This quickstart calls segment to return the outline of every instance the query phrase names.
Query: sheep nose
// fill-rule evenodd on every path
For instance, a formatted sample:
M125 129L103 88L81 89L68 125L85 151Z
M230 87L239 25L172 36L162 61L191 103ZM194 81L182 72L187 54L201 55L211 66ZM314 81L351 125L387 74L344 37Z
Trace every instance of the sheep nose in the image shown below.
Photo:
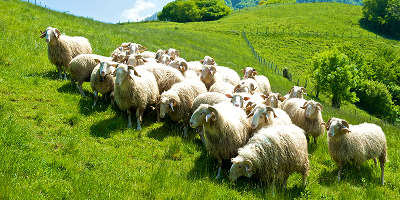
M234 104L235 107L240 107L240 105L238 104Z

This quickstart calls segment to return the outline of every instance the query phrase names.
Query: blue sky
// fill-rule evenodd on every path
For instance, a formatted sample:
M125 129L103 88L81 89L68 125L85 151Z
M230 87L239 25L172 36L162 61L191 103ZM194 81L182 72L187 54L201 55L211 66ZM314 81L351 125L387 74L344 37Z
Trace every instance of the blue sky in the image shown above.
M71 14L79 16L89 17L99 21L105 22L112 23L131 21L139 21L153 14L158 11L162 10L162 7L173 0L36 0L37 4L39 4L42 6L46 5L46 7L55 10L64 12L67 11ZM34 0L28 0L31 2L35 2Z

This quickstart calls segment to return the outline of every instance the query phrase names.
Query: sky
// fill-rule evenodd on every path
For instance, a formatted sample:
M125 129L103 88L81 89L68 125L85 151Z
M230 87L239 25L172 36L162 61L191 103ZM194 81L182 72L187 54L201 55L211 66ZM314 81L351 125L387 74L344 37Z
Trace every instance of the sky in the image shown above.
M156 12L161 11L164 5L174 0L36 0L37 5L38 4L44 7L45 6L53 10L64 12L78 16L82 16L91 18L95 20L104 22L109 23L114 23L131 21L140 21L152 15ZM28 1L34 3L35 0L30 0Z

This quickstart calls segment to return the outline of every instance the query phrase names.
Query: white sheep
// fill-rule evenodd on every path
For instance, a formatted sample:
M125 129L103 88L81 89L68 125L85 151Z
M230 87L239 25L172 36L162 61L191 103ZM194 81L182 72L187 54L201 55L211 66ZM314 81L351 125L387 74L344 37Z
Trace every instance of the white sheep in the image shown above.
M122 63L126 64L127 60L129 57L128 52L123 49L123 47L118 47L111 53L112 61L120 63Z
M238 85L235 86L234 91L235 92L243 92L253 94L256 92L257 92L261 93L262 91L258 89L257 82L253 79L243 79L245 80L241 80Z
M107 61L111 61L111 57L106 57L94 54L81 54L72 59L67 68L67 71L70 73L71 77L71 81L74 85L76 81L77 82L78 82L77 86L79 91L82 96L85 96L84 91L83 93L82 86L83 82L89 82L90 80L91 73L98 63L94 60Z
M302 99L304 98L304 94L306 94L306 89L303 87L297 86L293 86L289 91L289 93L284 96L286 100L287 99L294 98L298 98Z
M62 79L64 74L64 79L66 79L66 69L73 58L74 58L80 54L92 54L92 48L87 38L81 37L76 37L78 36L73 37L63 34L56 28L49 27L44 31L42 32L40 38L46 38L48 49L48 58L52 64L56 65L60 79Z
M180 55L179 51L175 49L171 48L170 48L166 51L166 55L167 54L173 58L174 59L178 58Z
M232 69L227 70L223 68L219 67L218 68L212 65L204 65L202 70L201 73L200 78L205 84L208 90L210 88L212 84L219 81L224 82L226 82L232 85L238 85L240 78L235 71L231 70Z
M216 82L212 85L211 86L209 89L210 92L217 92L223 94L229 94L233 93L234 87L234 86L226 82L218 81Z
M173 60L169 62L168 66L172 67L179 70L183 74L185 78L192 79L199 79L200 81L200 73L202 66L199 62L200 68L199 70L197 65L192 62L186 62L186 60L182 58L178 57ZM164 59L167 60L167 58Z
M121 46L126 52L127 50L128 55L139 54L144 52L147 48L140 44L129 42L127 43L122 43Z
M112 93L114 89L115 76L115 72L116 68L118 65L118 63L110 61L100 61L99 59L95 59L95 60L98 64L94 69L91 75L90 81L92 90L93 90L94 94L94 102L93 107L95 107L98 99L98 93L100 93L107 98L107 96L113 96Z
M266 94L270 92L271 92L271 86L269 81L267 77L262 75L257 75L258 73L254 68L250 67L246 67L246 68L242 70L242 71L244 75L244 80L248 79L252 79L256 81L257 91Z
M267 93L266 96L265 103L267 106L271 106L273 108L281 108L282 105L285 99L285 97L284 97L279 93Z
M306 137L309 141L309 136L313 136L315 144L317 141L317 137L323 134L325 130L323 123L324 122L321 114L323 107L321 104L312 100L307 101L303 99L296 98L293 98L286 100L284 105L283 110L287 112L292 121L293 124L295 124L301 128L306 132Z
M136 107L137 130L141 130L141 125L143 113L148 105L157 105L159 98L159 93L157 83L155 78L153 74L145 70L138 69L134 69L134 67L125 65L126 64L120 64L116 70L116 78L114 88L114 95L115 101L119 108L123 111L127 111L128 115L128 125L129 129L132 125L131 118L131 109Z
M156 53L149 51L144 51L141 53L139 54L144 58L150 58L155 59L156 55Z
M292 122L290 118L286 112L278 108L273 108L269 106L267 106L263 104L257 104L248 116L252 116L251 119L251 126L253 130L272 126L283 125L288 125L292 124Z
M218 160L218 167L217 179L220 178L222 163L223 160L227 160L237 155L238 149L246 144L251 134L251 129L247 119L246 115L242 109L235 107L229 103L220 103L212 106L204 104L201 104L193 114L190 120L190 125L193 129L203 125L203 132L205 140L205 145L208 153Z
M302 174L303 182L303 186L305 186L307 177L309 173L309 164L307 142L302 129L292 124L293 125L276 126L272 126L268 128L262 128L252 137L246 145L238 150L238 154L235 158L231 159L232 165L229 172L229 179L232 181L236 181L239 177L244 176L248 177L257 176L261 181L276 183L274 182L282 183L285 189L287 184L287 180L291 174L297 172Z
M174 84L169 90L162 93L160 103L160 117L163 118L168 114L170 118L174 121L178 122L182 121L184 129L184 136L187 137L188 127L188 123L191 115L193 103L196 97L201 94L207 92L205 85L200 81L191 79L187 80Z
M205 56L204 59L203 59L199 62L203 65L217 65L214 59L213 58L209 56Z
M338 181L340 181L343 166L347 163L352 163L359 168L361 164L370 159L374 160L376 166L377 162L376 158L379 158L381 170L381 184L384 185L384 169L387 156L387 146L385 134L379 126L369 123L364 123L357 125L352 125L343 119L335 118L331 118L327 123L328 146L329 152L332 158L336 163L339 169L338 172Z

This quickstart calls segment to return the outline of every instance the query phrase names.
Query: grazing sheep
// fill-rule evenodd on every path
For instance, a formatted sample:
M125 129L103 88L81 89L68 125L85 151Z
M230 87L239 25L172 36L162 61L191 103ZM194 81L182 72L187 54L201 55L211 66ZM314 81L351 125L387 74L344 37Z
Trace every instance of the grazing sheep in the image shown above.
M42 32L40 38L45 38L48 46L48 58L52 64L56 65L60 79L63 78L62 72L64 74L64 79L66 79L66 75L65 71L72 59L81 54L91 54L92 50L91 46L89 42L86 38L82 37L73 37L62 34L57 28L48 27L45 31Z
M91 75L90 81L92 90L94 91L94 102L93 107L95 107L98 99L98 93L101 93L104 97L104 94L106 98L108 96L113 96L110 94L114 91L115 73L116 68L118 65L118 63L110 61L105 61L101 62L99 59L95 59L95 60L98 64L94 69Z
M251 134L251 129L247 119L246 115L242 109L233 106L229 103L220 103L212 106L204 104L201 104L193 114L190 120L190 126L193 128L203 125L203 132L205 140L205 145L208 152L210 154L218 160L218 167L217 179L220 178L221 169L223 160L231 159L233 157L237 155L237 150L246 144Z
M284 97L279 93L267 93L266 96L265 103L267 106L271 106L273 108L281 108L282 104L285 99L285 97Z
M210 92L216 92L224 94L231 94L233 92L234 88L234 86L226 82L218 81L219 82L215 82L209 89Z
M296 98L292 98L287 100L283 108L288 114L291 119L293 124L295 124L301 128L306 132L306 137L309 141L309 136L313 136L315 144L317 137L323 134L325 129L322 123L324 122L321 114L323 107L321 104L312 100L307 101L303 99Z
M178 122L183 121L184 131L184 137L188 136L187 132L188 130L188 123L192 110L193 103L196 97L201 94L207 92L204 84L200 81L195 80L191 79L192 80L187 80L174 84L169 90L162 93L160 103L160 117L164 118L167 113L172 120Z
M143 69L153 73L156 79L158 86L160 94L165 91L169 90L173 84L183 81L185 79L181 73L181 72L175 69L170 67L166 67L165 65L159 63L149 62L143 59L141 55L137 55L133 56L130 56L128 63L129 64L137 68L138 69ZM134 59L130 58L134 57Z
M231 181L235 181L242 176L251 177L254 175L261 179L260 180L273 183L278 182L283 184L284 188L286 188L288 177L293 173L297 172L303 175L303 186L305 186L307 177L309 173L309 164L307 142L302 129L292 124L292 125L275 126L260 129L249 141L246 145L238 150L238 154L235 158L231 159L232 165L229 174L229 178Z
M379 126L369 123L364 123L357 125L352 125L342 119L336 118L332 118L327 122L328 142L328 146L329 152L332 158L336 163L339 169L338 172L338 182L341 178L342 168L345 163L352 163L359 167L364 162L370 159L374 159L375 167L377 163L376 158L379 158L381 170L381 184L384 185L384 169L387 156L387 146L385 134Z
M239 83L240 79L236 72L230 69L231 70L224 70L218 71L223 68L216 68L215 66L211 65L204 65L202 70L201 71L200 79L204 82L208 90L210 88L212 84L219 81L224 82L226 82L232 85L236 85Z
M83 93L82 86L83 82L89 82L90 80L91 73L98 63L95 61L96 59L102 61L111 61L111 57L104 57L99 55L93 54L81 54L72 59L68 66L67 71L69 71L71 78L72 83L78 82L77 86L81 95L85 97L84 91Z
M114 88L114 95L115 101L119 108L123 111L127 110L128 116L128 125L129 129L132 125L131 118L131 109L136 107L137 130L141 130L141 125L143 113L148 105L154 105L158 103L159 97L159 93L157 83L155 78L153 74L145 70L138 69L134 69L134 67L125 65L126 64L120 64L116 70L116 78Z
M289 93L284 96L286 100L287 99L294 98L298 98L302 99L304 98L303 95L306 94L306 89L304 87L294 86L289 90Z
M248 79L252 79L256 81L257 91L266 94L270 92L271 92L271 88L270 83L267 77L262 75L257 75L258 73L254 68L250 67L247 67L241 71L244 73L244 80Z
M259 130L261 128L280 125L288 125L292 124L292 122L290 118L286 112L278 108L274 108L267 106L263 104L259 104L255 106L255 107L248 116L252 116L251 121L251 127L254 131L255 129Z

